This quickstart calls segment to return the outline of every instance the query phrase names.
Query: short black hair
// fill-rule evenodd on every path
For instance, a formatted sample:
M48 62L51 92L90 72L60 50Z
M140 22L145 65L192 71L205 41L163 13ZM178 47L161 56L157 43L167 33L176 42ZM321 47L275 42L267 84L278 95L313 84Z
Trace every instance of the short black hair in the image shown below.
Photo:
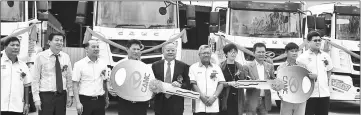
M136 45L142 46L142 45L141 41L134 39L132 39L128 41L126 45L127 48L129 48L134 44L138 44Z
M266 45L263 43L259 43L261 42L254 44L253 47L253 51L254 53L257 47L264 47L266 50Z
M11 41L12 42L15 41L19 42L20 45L20 40L16 37L9 37L9 38L5 40L4 45L5 47L9 45Z
M290 51L288 50L299 49L299 47L296 43L292 42L288 43L285 47L285 52Z
M316 31L312 31L308 33L307 36L307 40L310 41L312 40L312 37L317 36L321 37L320 33L319 33Z
M83 48L85 48L89 46L89 42L85 42L87 43L82 44Z
M62 36L64 41L65 37L66 36L60 33L51 33L48 38L49 41L52 41L55 35L56 36Z
M237 46L235 44L231 43L226 45L223 47L223 51L225 55L226 54L232 50L233 49L238 52Z

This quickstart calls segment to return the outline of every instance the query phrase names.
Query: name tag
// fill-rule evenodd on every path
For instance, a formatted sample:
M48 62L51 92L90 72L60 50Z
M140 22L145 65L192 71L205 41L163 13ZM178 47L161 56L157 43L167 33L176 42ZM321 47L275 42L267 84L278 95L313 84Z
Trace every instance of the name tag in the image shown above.
M202 72L197 72L197 74L202 74Z

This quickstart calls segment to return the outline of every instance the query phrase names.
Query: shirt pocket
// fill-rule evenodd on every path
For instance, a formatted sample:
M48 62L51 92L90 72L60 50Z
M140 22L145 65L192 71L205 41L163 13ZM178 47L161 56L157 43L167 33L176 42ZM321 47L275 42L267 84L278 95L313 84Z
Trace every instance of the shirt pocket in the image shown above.
M81 75L80 76L80 80L83 81L90 81L94 80L94 76L93 78L94 75L95 77L94 72L92 69L88 68L82 68L80 71Z

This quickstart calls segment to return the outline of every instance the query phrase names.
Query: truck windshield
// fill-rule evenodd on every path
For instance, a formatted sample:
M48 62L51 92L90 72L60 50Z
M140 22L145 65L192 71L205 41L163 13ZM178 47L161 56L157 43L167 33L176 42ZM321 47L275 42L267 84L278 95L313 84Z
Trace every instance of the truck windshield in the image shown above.
M341 15L336 15L336 39L343 40L350 40L359 41L360 39L360 26L359 24L360 16Z
M113 2L98 2L97 11L97 21L96 25L98 26L116 28L139 28L146 29L144 28L153 29L151 28L162 29L175 28L176 20L175 15L176 17L175 5L171 5L167 7L166 15L159 14L159 7L166 7L165 2L161 1L145 1L141 2L127 1L115 1Z
M25 12L24 9L24 1L1 1L1 13L0 18L1 16L1 22L19 22L23 21Z
M231 11L230 26L230 34L236 36L254 37L269 38L299 38L301 37L300 30L300 14L295 12L280 12L260 11L240 10L236 10L232 9Z

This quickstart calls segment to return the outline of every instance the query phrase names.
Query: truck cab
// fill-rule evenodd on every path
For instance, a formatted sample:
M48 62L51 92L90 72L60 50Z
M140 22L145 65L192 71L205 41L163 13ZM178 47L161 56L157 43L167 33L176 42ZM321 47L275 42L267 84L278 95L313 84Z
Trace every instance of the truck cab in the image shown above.
M142 2L124 1L116 1L108 2L102 1L94 2L93 30L101 35L107 39L119 44L125 46L128 40L132 39L136 39L141 41L144 46L142 50L148 49L161 44L169 39L173 36L175 36L180 33L179 20L179 10L177 2L157 1L146 1ZM111 67L115 66L117 62L127 57L127 52L106 43L102 42L100 45L100 54L101 58L107 62ZM143 63L149 64L162 59L162 52L160 48L155 50L141 55L141 59ZM176 41L177 43L177 59L181 59L181 50L182 44L180 38Z

